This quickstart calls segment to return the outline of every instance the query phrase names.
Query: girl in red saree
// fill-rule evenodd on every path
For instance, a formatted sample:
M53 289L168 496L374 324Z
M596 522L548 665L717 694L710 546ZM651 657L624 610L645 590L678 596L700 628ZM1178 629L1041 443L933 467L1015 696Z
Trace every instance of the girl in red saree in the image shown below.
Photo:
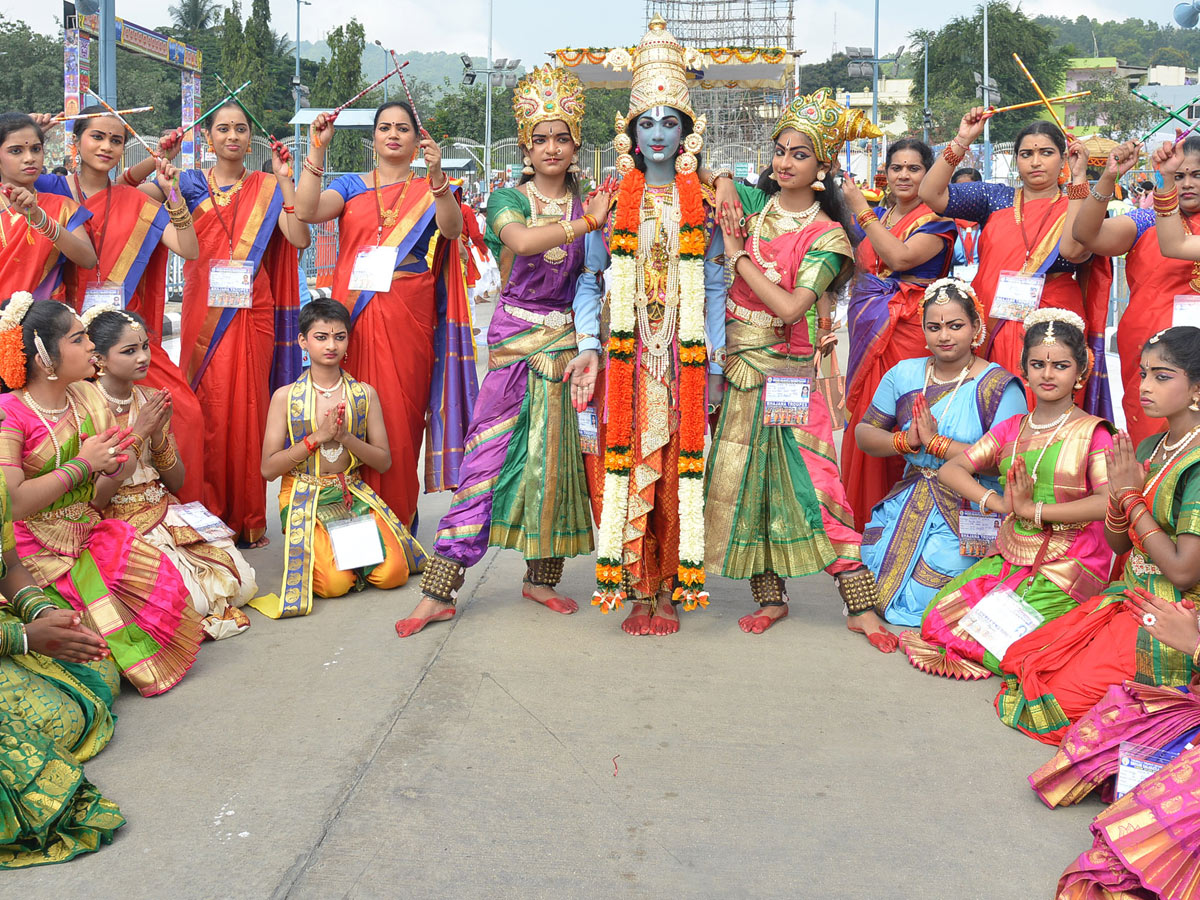
M124 520L103 520L95 510L106 505L134 466L132 456L121 452L138 441L117 427L100 390L85 379L94 375L93 347L81 322L66 305L18 294L7 301L0 316L0 378L9 392L0 395L0 463L11 494L17 550L23 564L54 604L81 612L83 624L104 638L119 669L145 697L164 692L176 684L192 666L201 640L199 617L191 608L187 589L175 567Z
M66 302L80 313L98 303L117 305L142 317L148 324L152 363L144 385L170 393L176 426L183 434L203 434L204 426L199 402L179 367L172 362L160 343L165 301L167 254L168 249L186 260L197 260L200 254L191 214L179 193L170 189L179 172L164 159L157 164L157 179L139 189L133 186L142 174L155 170L155 161L151 157L114 181L109 176L122 159L126 136L124 125L112 115L77 120L74 130L79 151L79 167L73 175L41 175L37 180L38 190L68 197L92 214L85 227L99 259L95 267L70 266L65 274ZM201 499L203 443L187 440L178 448L188 474L178 495L186 501ZM159 146L166 154L178 147L164 140ZM101 106L89 106L82 113L104 112ZM164 206L160 199L174 193L174 198Z
M1135 445L1166 427L1162 420L1148 416L1140 399L1140 375L1141 348L1151 336L1172 325L1175 296L1200 293L1200 262L1169 257L1160 250L1155 212L1151 209L1134 209L1123 215L1107 217L1107 202L1113 195L1117 181L1137 164L1141 149L1131 141L1113 149L1089 199L1084 200L1073 224L1073 237L1093 253L1114 257L1126 254L1126 275L1130 292L1129 315L1122 316L1117 329L1117 344L1120 356L1126 426ZM1179 162L1171 164L1174 186L1178 189L1180 218L1189 232L1200 227L1200 136L1192 135L1180 144ZM1173 179L1163 171L1169 183Z
M7 293L26 290L39 299L63 297L63 264L68 260L82 266L95 266L97 256L83 226L91 214L69 198L38 194L35 183L43 168L44 155L42 130L30 116L18 113L0 114L0 283Z
M1053 123L1037 120L1018 132L1014 147L1021 184L1016 188L989 182L949 183L953 173L974 140L982 134L986 109L975 107L963 117L959 131L922 182L919 195L936 213L984 225L979 241L979 269L972 284L989 317L986 357L1019 376L1024 332L1022 321L1035 308L1055 307L1071 310L1085 321L1096 368L1075 402L1087 413L1111 420L1112 414L1103 342L1111 283L1111 268L1107 257L1094 257L1072 237L1071 221L1088 193L1086 178L1087 149L1075 141L1069 155L1072 183L1064 196L1057 181L1068 149L1063 135ZM1023 290L1027 299L1022 307L995 303L997 295L1012 296Z
M853 180L846 179L842 191L865 239L858 244L856 254L859 273L851 288L848 321L849 341L846 400L848 423L842 438L841 467L848 474L846 493L854 513L855 529L863 531L873 508L902 476L904 466L902 457L874 457L861 451L853 433L865 414L885 373L902 361L928 355L922 321L922 303L925 287L949 272L956 230L954 221L940 217L918 198L918 188L934 161L930 148L919 140L905 138L890 145L886 161L887 184L895 205L871 208Z
M202 446L202 503L227 524L246 546L265 546L266 492L253 449L262 446L271 391L298 378L301 366L300 350L294 341L299 313L298 252L310 244L309 230L294 215L294 187L277 152L272 157L273 175L248 171L244 164L253 132L244 111L231 100L208 118L207 136L218 161L212 169L181 171L178 188L192 213L200 250L199 259L186 263L181 342L185 374L204 410L204 428L191 439Z
M424 130L419 133L410 105L393 101L376 110L374 140L377 165L370 173L341 176L321 191L325 151L334 133L334 125L323 113L313 122L311 146L297 192L298 215L311 224L338 220L339 248L332 295L351 310L356 347L343 366L354 378L374 386L379 394L394 462L388 472L364 471L364 478L404 524L414 531L418 495L418 458L429 415L429 441L426 446L425 491L430 492L456 488L469 419L478 390L473 337L458 242L463 230L463 212L448 177L441 171L441 151ZM416 177L410 165L419 151L424 155L429 179Z

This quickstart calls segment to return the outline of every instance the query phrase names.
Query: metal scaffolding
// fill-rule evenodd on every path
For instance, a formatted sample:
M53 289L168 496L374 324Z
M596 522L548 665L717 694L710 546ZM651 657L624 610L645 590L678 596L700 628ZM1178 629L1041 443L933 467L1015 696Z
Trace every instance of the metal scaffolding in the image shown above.
M748 48L780 47L793 51L793 22L794 0L645 0L646 20L656 13L666 18L668 30L686 47L701 49L717 47ZM764 141L781 112L782 105L794 93L794 81L791 76L784 91L717 86L706 88L695 86L691 92L692 103L697 113L707 115L709 132L705 141L711 145L756 144Z

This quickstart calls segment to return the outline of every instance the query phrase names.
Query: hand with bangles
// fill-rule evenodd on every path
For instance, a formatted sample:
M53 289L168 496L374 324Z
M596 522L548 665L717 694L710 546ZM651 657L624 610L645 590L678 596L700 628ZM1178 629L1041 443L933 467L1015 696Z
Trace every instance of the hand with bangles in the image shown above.
M1123 593L1127 605L1141 620L1143 626L1150 635L1165 645L1193 657L1200 648L1200 624L1194 602L1186 596L1178 603L1165 600L1140 587L1127 588Z
M161 441L162 433L169 418L170 408L170 396L165 390L156 393L139 409L137 418L132 427L134 433L144 440L152 440L156 443Z
M74 610L58 609L49 609L24 626L29 651L72 663L85 663L101 660L109 655L110 651L104 639L81 624L80 614Z
M1123 490L1132 489L1141 492L1145 484L1145 467L1136 457L1133 441L1128 432L1119 432L1113 439L1113 449L1105 452L1110 498L1115 499Z
M908 438L909 445L916 449L920 447L928 447L934 438L939 435L939 424L937 420L932 414L931 407L923 393L917 393L914 399L913 406L913 419L909 429Z
M564 371L563 381L570 384L570 396L573 407L579 412L585 410L593 395L599 369L599 354L594 350L580 351L567 365Z
M88 435L83 438L80 449L77 455L89 464L93 472L115 473L130 458L122 452L133 443L133 428L122 429L114 425L98 435Z

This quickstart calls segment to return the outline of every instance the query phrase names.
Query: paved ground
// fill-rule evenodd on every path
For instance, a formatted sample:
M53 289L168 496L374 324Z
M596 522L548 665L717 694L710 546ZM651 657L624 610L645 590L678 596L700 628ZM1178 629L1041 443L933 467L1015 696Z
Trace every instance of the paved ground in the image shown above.
M1089 843L1087 826L1099 803L1053 812L1042 807L1024 779L1051 751L998 723L991 705L997 682L962 684L929 677L846 632L831 580L821 575L792 584L792 616L763 637L744 636L735 621L750 608L747 587L716 579L709 610L685 615L680 635L631 639L591 606L565 618L519 598L523 564L511 553L491 553L469 578L459 619L400 642L391 625L416 603L417 585L321 602L306 620L271 621L252 611L253 628L239 637L205 646L194 669L175 691L147 701L128 689L118 702L117 737L86 771L130 820L111 847L64 865L4 875L4 896L24 898L517 898L700 897L1049 899L1060 871ZM272 548L252 553L262 591L278 589L278 528ZM590 560L568 563L565 587L579 599L589 594ZM420 505L425 538L449 499L432 495Z

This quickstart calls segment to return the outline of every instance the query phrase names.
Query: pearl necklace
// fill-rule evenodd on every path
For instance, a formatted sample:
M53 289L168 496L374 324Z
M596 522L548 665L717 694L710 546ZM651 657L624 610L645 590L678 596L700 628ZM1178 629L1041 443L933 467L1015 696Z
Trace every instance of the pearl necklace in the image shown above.
M933 373L934 367L933 359L929 360L924 388L927 390L931 383L941 386L947 385L953 382L955 386L948 399L946 407L948 411L960 388L964 382L974 363L974 357L972 360L965 365L959 374L956 380L941 380L936 378Z
M29 408L33 410L41 423L46 428L55 451L55 457L56 469L62 465L62 446L48 417L56 414L60 414L70 410L76 422L77 435L82 441L82 424L73 399L68 392L66 397L68 405L59 410L50 410L38 404L26 390L22 392L24 401Z
M1018 446L1022 431L1027 423L1032 431L1039 432L1053 428L1054 430L1042 448L1030 473L1031 482L1036 485L1038 478L1038 472L1041 463L1048 449L1054 442L1060 429L1067 421L1072 410L1069 409L1053 422L1042 426L1035 425L1032 420L1032 413L1025 416L1014 440L1013 447L1010 457L1010 470L1016 459Z
M1165 444L1169 432L1163 436L1150 459L1162 452L1165 458L1163 465L1155 475L1145 486L1142 492L1144 496L1150 493L1157 485L1174 462L1200 433L1200 426L1185 435L1180 441L1173 445ZM1167 458L1166 453L1171 450L1175 451Z
M780 284L782 277L778 270L775 262L765 260L761 253L762 230L767 219L774 213L787 220L795 226L793 230L798 231L810 226L820 212L820 205L816 201L807 209L794 214L781 208L777 195L773 195L768 201L767 205L757 217L750 242L750 251L756 261L764 271L765 275L772 284Z
M132 389L130 395L126 398L122 400L110 395L98 378L94 383L109 404L114 406L116 413L120 414L124 412L123 407L132 404L134 397Z
M340 393L344 390L344 381L339 380L337 384L327 389L319 385L312 379L310 374L310 380L314 388L326 399L331 399L336 391Z
M1032 419L1032 414L1028 414L1027 421L1030 429L1035 432L1043 432L1060 427L1070 415L1070 408L1058 418L1049 423L1042 425L1035 423Z

